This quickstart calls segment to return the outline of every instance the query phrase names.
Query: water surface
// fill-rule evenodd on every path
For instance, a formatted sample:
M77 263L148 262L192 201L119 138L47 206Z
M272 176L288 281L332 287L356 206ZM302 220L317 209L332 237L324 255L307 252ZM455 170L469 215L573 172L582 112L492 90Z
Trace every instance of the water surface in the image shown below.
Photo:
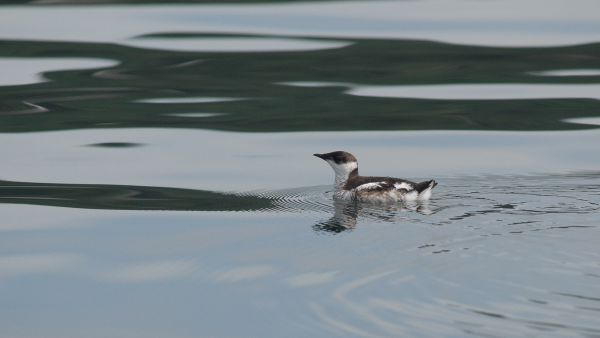
M600 337L600 253L599 249L600 196L599 5L594 1L455 1L241 1L232 3L131 1L84 5L60 1L13 2L0 10L0 201L0 337L466 337ZM366 204L332 200L333 171L311 154L345 149L358 157L361 174L439 181L430 202L399 204Z

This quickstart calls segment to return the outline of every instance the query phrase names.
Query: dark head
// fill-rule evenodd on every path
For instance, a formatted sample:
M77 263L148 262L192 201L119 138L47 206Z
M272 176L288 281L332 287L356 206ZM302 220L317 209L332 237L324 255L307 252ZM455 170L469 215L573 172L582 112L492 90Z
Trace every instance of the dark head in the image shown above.
M356 175L358 175L358 170L357 159L351 154L347 152L341 151L337 151L324 154L314 154L314 156L318 157L328 162L333 169L337 175L346 176L355 171Z

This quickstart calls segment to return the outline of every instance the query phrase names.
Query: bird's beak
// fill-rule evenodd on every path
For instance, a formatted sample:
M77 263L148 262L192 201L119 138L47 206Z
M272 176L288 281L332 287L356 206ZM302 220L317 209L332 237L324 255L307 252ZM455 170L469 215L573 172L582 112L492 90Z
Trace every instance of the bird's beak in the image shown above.
M320 158L324 160L326 160L326 155L322 154L312 154L315 156Z

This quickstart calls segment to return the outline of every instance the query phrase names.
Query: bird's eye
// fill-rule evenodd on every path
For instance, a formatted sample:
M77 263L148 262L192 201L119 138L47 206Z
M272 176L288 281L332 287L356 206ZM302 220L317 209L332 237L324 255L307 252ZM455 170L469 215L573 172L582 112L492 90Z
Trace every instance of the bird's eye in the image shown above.
M338 161L341 161L342 160L342 156L339 155L334 158Z

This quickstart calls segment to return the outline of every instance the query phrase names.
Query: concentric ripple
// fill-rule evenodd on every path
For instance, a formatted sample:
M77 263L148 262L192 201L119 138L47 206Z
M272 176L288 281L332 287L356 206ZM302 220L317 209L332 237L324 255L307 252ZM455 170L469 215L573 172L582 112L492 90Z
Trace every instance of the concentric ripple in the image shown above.
M308 258L335 262L336 282L322 286L318 297L312 298L305 304L319 320L319 324L342 336L369 337L463 337L467 336L490 337L599 337L597 288L600 269L598 264L597 235L600 222L600 172L503 176L491 175L437 178L439 183L429 204L411 205L385 205L332 201L330 187L317 187L263 192L261 196L273 199L279 211L303 214L307 212L319 214L320 218L312 227L319 233L335 234L355 232L330 243L336 247L323 250Z
M331 186L316 186L312 187L248 192L240 195L250 195L271 200L273 207L260 210L264 212L278 212L297 213L303 216L317 214L326 216L313 227L318 230L337 233L355 228L363 219L365 223L374 222L415 222L431 226L439 226L457 223L470 227L481 227L489 224L509 232L529 231L555 227L572 226L595 226L594 217L585 217L590 214L597 214L600 209L600 173L586 173L523 175L490 175L440 178L431 201L405 203L379 204L339 201L334 200ZM563 219L577 217L577 224L564 224Z
M319 221L313 226L315 230L336 233L354 229L362 224L379 223L403 223L408 222L429 226L442 226L454 224L475 229L484 228L501 233L514 233L562 227L575 227L596 226L600 207L600 173L585 173L507 176L447 177L438 178L439 184L435 189L431 201L403 203L375 204L334 200L331 186L320 186L232 193L160 187L33 183L0 181L0 203L33 204L93 209L224 211L240 211L262 213L285 213Z

